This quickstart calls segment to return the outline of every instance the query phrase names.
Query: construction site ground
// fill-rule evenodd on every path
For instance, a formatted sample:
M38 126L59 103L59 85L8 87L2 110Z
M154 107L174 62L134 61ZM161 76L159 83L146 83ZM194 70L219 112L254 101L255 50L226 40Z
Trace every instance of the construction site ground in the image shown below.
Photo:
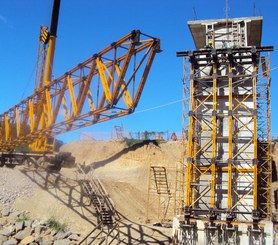
M70 152L75 158L75 162L83 167L88 172L92 173L100 179L114 204L120 218L119 224L121 244L170 244L171 228L154 226L155 219L146 225L146 215L148 184L148 177L150 166L164 166L173 170L181 158L181 142L177 141L160 142L159 144L149 141L138 143L130 147L123 141L75 141L62 146L61 151ZM65 224L72 230L76 231L84 236L92 230L97 224L96 214L82 191L78 180L83 179L82 174L78 173L76 168L72 166L63 167L60 171L47 171L43 168L19 166L13 168L3 167L1 173L1 198L0 203L2 207L10 206L20 210L29 212L30 217L44 221L52 217ZM157 208L154 203L150 208L150 213Z
M148 179L150 166L163 166L169 169L175 169L176 164L181 160L182 143L178 141L167 141L158 143L150 141L135 144L129 148L125 142L119 141L75 141L62 146L61 151L71 152L75 159L76 164L80 164L87 172L92 173L100 179L114 204L121 219L119 223L121 244L170 244L172 228L154 226L155 220L146 223L146 214L148 186ZM65 224L71 229L84 236L92 230L97 224L96 212L90 205L88 199L81 190L80 181L83 177L74 166L63 167L60 171L48 171L43 168L21 166L11 167L6 167L1 168L0 177L0 208L11 207L21 211L28 211L31 218L44 221L52 217ZM278 188L277 174L278 152L277 145L273 144L273 187L274 193ZM277 207L277 196L273 195L273 202L274 214ZM150 213L155 212L157 204L153 203L149 208Z

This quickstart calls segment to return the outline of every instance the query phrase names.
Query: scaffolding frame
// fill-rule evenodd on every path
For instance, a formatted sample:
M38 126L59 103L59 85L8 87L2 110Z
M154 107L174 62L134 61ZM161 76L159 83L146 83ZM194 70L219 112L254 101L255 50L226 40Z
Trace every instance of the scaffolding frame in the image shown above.
M188 65L186 61L186 59L184 59L183 64L183 92L182 97L183 95L182 106L182 140L181 159L180 163L177 164L176 169L176 174L175 197L175 211L177 215L182 215L185 202L185 185L184 185L186 177L187 169L186 170L187 164L186 165L187 148L188 126L188 117L187 113L189 104L189 91L190 87L189 87L187 82L188 76Z
M220 220L229 223L238 221L256 223L263 218L269 219L271 215L271 154L270 109L270 64L268 55L268 63L263 56L261 63L259 59L262 52L272 51L274 47L269 46L265 47L250 47L227 49L210 49L178 52L176 56L183 57L190 62L190 75L183 87L190 87L189 95L184 95L184 98L189 97L189 107L185 116L188 123L187 150L187 158L185 164L185 198L184 213L186 218L201 216L214 221ZM185 88L184 93L188 92Z
M272 152L271 117L271 109L270 102L271 98L270 89L271 82L270 71L270 55L267 55L267 62L264 56L261 57L261 66L262 70L261 79L258 80L257 84L257 88L258 128L258 147L260 167L259 178L259 192L258 194L261 201L260 211L263 217L265 217L270 220L272 211L272 196L271 192L272 176Z

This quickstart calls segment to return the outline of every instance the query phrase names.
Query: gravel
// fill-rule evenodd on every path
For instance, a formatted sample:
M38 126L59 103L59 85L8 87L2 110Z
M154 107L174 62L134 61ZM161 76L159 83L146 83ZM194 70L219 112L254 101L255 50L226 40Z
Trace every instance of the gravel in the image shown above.
M2 207L9 206L13 204L17 198L27 198L33 195L35 191L36 187L32 181L22 172L21 173L20 168L13 168L2 167L0 170L0 208Z

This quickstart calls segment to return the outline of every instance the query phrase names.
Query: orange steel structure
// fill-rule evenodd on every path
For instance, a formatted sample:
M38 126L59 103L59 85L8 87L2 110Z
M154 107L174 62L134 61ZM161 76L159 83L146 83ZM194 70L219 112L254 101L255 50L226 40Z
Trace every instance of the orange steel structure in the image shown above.
M49 62L47 58L40 60L41 67L37 76L39 81L34 94L30 96L2 114L0 116L0 151L13 151L18 145L25 144L31 145L33 151L41 152L52 151L51 146L49 149L48 141L58 134L70 131L115 118L127 115L133 112L138 103L153 61L155 57L156 53L160 52L160 40L144 34L137 30L135 30L107 47L53 81L51 81L49 71L42 76L44 70L43 66ZM54 53L53 49L50 53ZM44 79L42 83L40 79Z

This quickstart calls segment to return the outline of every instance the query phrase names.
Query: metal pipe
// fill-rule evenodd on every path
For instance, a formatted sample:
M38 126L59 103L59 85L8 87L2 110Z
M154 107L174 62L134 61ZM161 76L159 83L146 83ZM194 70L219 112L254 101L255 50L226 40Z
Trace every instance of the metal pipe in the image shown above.
M44 84L45 86L49 84L50 84L52 75L52 70L54 59L54 54L56 42L56 36L57 32L58 20L60 5L60 0L54 0L53 6L51 23L50 34L47 52L45 68L44 80Z

